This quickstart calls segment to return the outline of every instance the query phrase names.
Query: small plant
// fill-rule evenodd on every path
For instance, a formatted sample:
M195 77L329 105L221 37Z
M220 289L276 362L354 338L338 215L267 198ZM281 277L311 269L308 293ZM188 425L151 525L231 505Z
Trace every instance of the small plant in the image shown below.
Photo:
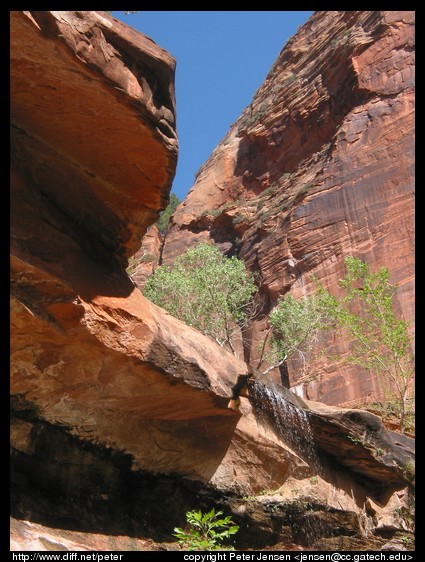
M211 209L205 210L201 213L201 217L202 217L206 216L215 218L221 214L223 209L221 208L217 208L219 209Z
M338 281L338 285L346 292L345 296L340 299L335 298L319 285L319 289L325 309L333 319L336 327L350 342L350 352L343 361L353 365L358 365L376 375L381 384L382 396L388 408L388 412L395 416L398 422L398 429L402 434L413 424L414 408L414 380L415 372L414 349L414 338L411 325L397 316L393 301L398 287L390 282L390 274L387 268L382 267L376 272L371 271L368 264L357 258L349 256L344 259L348 275Z
M269 209L259 214L257 222L257 226L261 226L274 214L274 210L273 209Z
M348 439L352 442L356 444L364 444L364 442L360 439L357 438L350 435L348 435L347 438Z
M167 231L171 218L176 209L181 202L181 201L177 195L171 192L170 198L170 202L164 211L160 213L160 218L156 221L155 225L158 229L160 233L164 236Z
M281 90L287 87L295 81L297 75L291 74L287 77L286 77L284 81L279 84Z
M144 263L148 263L156 261L157 257L153 254L148 254L150 253L146 254L141 257L140 262Z
M384 454L384 450L381 448L376 448L376 452L378 456L382 456Z
M128 265L126 269L127 274L129 275L133 275L135 272L139 263L135 257L133 256L131 256L128 260Z
M407 462L404 472L406 477L414 486L415 482L415 461L412 459Z
M317 485L318 483L318 477L316 476L314 476L310 478L310 483L314 485Z
M228 348L235 356L237 352L233 344L241 331L248 323L255 313L254 296L257 291L254 276L249 274L243 261L234 256L229 258L223 255L217 247L203 242L176 258L173 267L165 265L159 266L146 282L143 294L155 304L164 308L172 315L212 338L222 347Z
M298 202L304 195L308 193L308 191L312 188L313 184L312 182L308 182L310 183L303 184L298 191L295 196L295 201L297 201Z
M232 223L235 225L240 223L247 219L246 218L246 217L240 213L238 211L234 216L232 220Z
M209 512L204 514L200 511L195 510L186 512L187 523L190 525L190 529L186 531L179 527L175 527L173 536L177 537L179 544L181 548L187 548L190 550L223 550L222 541L228 538L238 532L239 526L235 525L230 516L218 519L224 512L213 509ZM227 549L233 549L233 547L227 547Z
M322 312L321 303L314 295L297 300L289 293L279 299L269 316L269 329L263 342L257 369L261 366L264 359L270 366L262 373L267 374L270 370L280 366L291 356L299 359L305 365L315 339L315 335L319 329L325 328L326 319ZM270 335L269 350L265 352L265 343Z
M275 192L277 188L277 186L276 182L272 182L272 184L261 192L259 195L259 197L265 197Z
M408 543L409 545L410 539L408 536L404 535L402 535L401 538L402 543L407 546Z

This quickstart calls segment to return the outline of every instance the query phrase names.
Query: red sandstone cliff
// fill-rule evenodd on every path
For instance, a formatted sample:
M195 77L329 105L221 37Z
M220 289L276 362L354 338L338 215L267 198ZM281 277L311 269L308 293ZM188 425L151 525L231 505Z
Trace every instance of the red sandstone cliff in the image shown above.
M275 304L278 296L290 290L297 296L310 292L313 273L334 293L337 289L336 281L344 275L344 256L353 255L367 261L373 269L384 265L391 271L391 281L400 284L396 303L406 321L414 318L414 195L413 176L414 154L414 12L325 11L315 13L283 49L252 101L199 171L194 185L174 215L166 240L163 256L165 263L201 240L212 239L223 251L236 252L251 270L259 272L263 281L265 314ZM289 383L307 398L331 404L350 404L380 393L375 379L360 369L323 361L314 363L306 373L297 365L289 364ZM255 359L263 321L253 327L251 358ZM327 342L331 353L346 353L345 343Z
M79 446L110 450L131 460L126 470L173 474L226 489L249 490L283 482L286 473L305 463L260 429L247 403L244 417L226 407L238 373L244 373L247 366L210 340L147 301L126 274L127 258L137 250L143 234L167 202L177 158L177 139L174 127L174 59L151 40L101 12L11 12L11 78L12 105L11 198L11 359L12 445L14 472L25 474L17 479L15 510L23 514L27 487L21 493L20 482L40 478L33 455L36 449L44 464L43 495L48 499L61 471L45 467L66 456L75 445L70 436L82 441ZM246 464L257 468L254 480L242 467ZM79 467L75 459L66 464Z
M154 224L142 239L141 246L137 253L130 258L127 272L135 284L142 290L148 277L152 275L156 268L159 264L162 245L162 236Z
M240 545L251 547L283 540L309 543L313 536L292 534L293 506L284 504L278 532L267 505L256 513L241 495L280 488L279 502L292 496L292 478L306 485L318 469L278 429L269 411L258 415L264 401L259 393L255 403L244 398L239 413L226 408L232 385L247 366L207 338L147 301L125 272L129 258L139 249L140 239L167 203L177 157L174 91L174 59L149 39L101 12L15 12L11 12L11 441L12 515L34 523L103 535L101 547L139 545L127 539L112 541L107 536L170 537L174 526L184 524L185 510L223 504L238 517L243 528ZM358 515L366 499L373 528L401 530L403 523L394 519L394 509L404 509L408 501L406 466L413 456L411 439L388 432L377 417L365 412L341 411L303 402L290 394L280 404L288 414L312 421L298 437L310 446L313 440L323 460L317 481L321 487L308 492L317 499L313 512L295 514L308 530L316 520L314 540L332 537L337 520L340 537L363 536ZM73 533L63 545L44 527L13 523L13 548L24 549L25 535L33 548L74 548L82 539ZM326 459L331 454L345 470L341 476ZM329 507L332 515L323 528Z

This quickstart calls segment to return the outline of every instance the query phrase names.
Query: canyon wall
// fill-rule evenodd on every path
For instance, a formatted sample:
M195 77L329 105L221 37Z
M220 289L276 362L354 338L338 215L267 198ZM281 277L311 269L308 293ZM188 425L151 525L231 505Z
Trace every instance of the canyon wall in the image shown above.
M151 40L101 12L12 12L11 79L12 102L11 217L11 380L12 410L16 416L28 411L75 436L131 455L133 468L159 472L176 471L207 482L216 471L228 447L240 416L227 408L227 397L239 371L243 372L246 366L210 343L209 339L179 322L146 300L125 272L129 259L139 247L141 238L166 205L176 165L178 144L175 130L174 59ZM32 426L12 423L15 446L24 451L31 441ZM208 440L210 431L223 432L222 439Z
M224 252L237 255L244 260L248 268L261 276L264 315L268 314L280 296L290 291L297 297L314 291L313 274L334 294L338 295L337 280L345 275L344 257L352 255L366 261L373 270L383 266L390 270L391 282L399 284L396 300L397 310L407 322L414 318L414 12L319 11L287 42L250 104L198 172L194 185L173 216L162 255L164 262L169 264L179 254L202 240L212 240ZM324 359L315 361L306 368L293 362L288 365L289 374L283 372L279 375L302 396L329 404L352 405L381 395L375 378L367 370ZM262 339L265 323L264 318L253 324L250 349L245 350L254 365L258 356L258 341ZM325 340L326 356L347 354L347 342Z
M359 517L367 504L369 523L384 533L397 533L405 524L396 514L408 505L412 477L407 468L414 457L413 440L386 430L377 416L364 412L334 409L300 399L288 392L278 399L288 415L285 433L276 425L265 390L244 398L238 411L227 408L238 375L247 373L246 364L144 298L127 272L144 235L167 204L177 161L178 144L175 126L174 59L147 37L102 12L11 12L11 482L11 508L14 518L53 528L125 537L120 544L125 549L133 537L152 537L170 541L174 526L185 524L185 510L222 505L231 511L244 528L239 544L245 548L289 540L293 503L286 505L280 516L281 531L274 526L271 508L247 508L245 496L267 490L281 490L279 498L292 497L291 478L301 482L313 477L323 485L314 505L314 520L318 522L314 537L291 536L290 541L305 543L335 534L331 517L325 530L321 522L331 507L332 517L340 518L339 537L365 536ZM38 533L30 544L52 549L58 535L34 526ZM30 526L13 520L14 549L20 549ZM290 439L299 419L310 420L297 440ZM310 462L304 444L313 442L319 464ZM308 523L313 514L296 513ZM70 549L78 538L75 534L66 543ZM157 246L152 228L152 249Z

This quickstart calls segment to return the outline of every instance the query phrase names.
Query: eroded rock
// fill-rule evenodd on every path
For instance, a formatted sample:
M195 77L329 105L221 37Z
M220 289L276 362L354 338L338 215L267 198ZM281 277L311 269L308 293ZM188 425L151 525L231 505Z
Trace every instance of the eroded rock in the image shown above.
M263 310L266 315L280 296L290 290L296 297L314 291L313 274L334 294L338 295L337 280L345 275L344 257L353 255L366 261L373 270L385 265L391 273L391 282L399 285L396 300L397 310L408 322L414 318L414 11L317 11L286 44L252 101L199 171L190 192L174 214L165 242L163 257L166 264L200 241L211 240L224 252L237 254L251 270L261 274L263 294ZM334 405L350 406L380 396L380 387L375 377L364 369L329 360L328 356L347 354L347 341L325 341L327 354L305 368L301 363L289 362L288 383L306 398ZM252 365L258 361L258 342L262 340L264 321L254 323L249 349Z
M143 234L166 205L176 163L177 143L174 127L174 60L152 41L100 12L12 12L11 115L12 119L11 174L11 284L12 510L18 518L74 530L167 539L175 526L185 525L185 510L223 505L238 514L230 499L280 488L291 479L315 478L318 468L273 424L264 422L251 398L243 397L239 412L226 407L238 375L247 373L246 365L205 336L183 324L145 299L125 272L129 258L138 250ZM341 443L340 431L358 440L365 425L355 423L351 413L322 411L312 408L319 421L311 426L324 451ZM382 491L379 498L362 487L345 513L337 513L346 537L361 531L353 526L351 511L363 509L363 496L370 499L370 508L381 518L375 523L390 533L394 521L381 513ZM274 527L271 509L246 519L257 522L263 539L278 541L288 533L288 510L283 510L279 528ZM392 474L386 459L372 454L369 465L362 462L369 478ZM62 545L51 535L31 543L34 548L80 548L78 540ZM235 147L245 143L237 157L241 164L249 153L250 135L242 128L240 137L234 134ZM385 485L385 503L402 491L404 481L389 480ZM346 489L355 487L356 468L345 461ZM339 476L329 470L319 474L328 485L338 486ZM322 521L323 509L318 507L314 513L296 515L301 520ZM365 454L367 444L348 448L346 457ZM287 540L305 545L306 538L291 533ZM220 220L234 223L230 208ZM230 241L220 234L216 241L228 245ZM309 404L293 396L294 405ZM250 224L240 227L248 236ZM323 522L329 530L334 519ZM310 152L317 146L310 140Z

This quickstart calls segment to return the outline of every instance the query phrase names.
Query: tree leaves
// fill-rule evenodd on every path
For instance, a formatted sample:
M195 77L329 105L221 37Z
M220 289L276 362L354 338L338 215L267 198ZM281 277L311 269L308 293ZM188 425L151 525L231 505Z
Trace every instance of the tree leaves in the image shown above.
M409 324L396 316L393 300L398 286L390 283L390 275L387 268L382 267L375 273L371 272L368 265L361 260L350 256L345 259L347 273L345 277L339 280L338 284L345 291L345 295L339 300L329 294L323 287L319 286L319 293L329 316L333 318L340 332L350 343L350 352L345 358L346 362L361 366L378 375L387 405L391 405L393 412L400 420L400 430L404 431L405 419L411 408L413 392L412 384L414 375L414 352L413 337L409 331Z
M206 243L201 243L176 259L173 267L160 266L148 280L144 289L144 295L156 304L164 308L171 314L216 340L222 347L227 346L234 352L233 342L234 336L248 317L254 294L257 290L253 276L247 273L244 263L236 257L226 258L216 247Z
M293 355L298 355L305 363L312 348L316 336L319 330L329 327L329 316L326 312L320 297L316 295L295 299L290 293L279 299L279 300L269 317L269 323L272 335L270 342L270 351L264 356L271 365L266 372L281 364Z
M175 211L177 207L181 202L177 195L171 192L170 198L170 202L166 209L161 213L159 218L155 224L161 234L165 236L172 215Z
M214 507L210 511L204 514L199 510L195 510L186 512L187 523L191 526L186 532L184 529L176 527L174 535L177 537L181 547L186 547L190 550L208 550L223 549L222 543L224 539L228 538L238 532L240 526L234 525L230 515L218 520L218 517L224 514L221 510L216 512Z

